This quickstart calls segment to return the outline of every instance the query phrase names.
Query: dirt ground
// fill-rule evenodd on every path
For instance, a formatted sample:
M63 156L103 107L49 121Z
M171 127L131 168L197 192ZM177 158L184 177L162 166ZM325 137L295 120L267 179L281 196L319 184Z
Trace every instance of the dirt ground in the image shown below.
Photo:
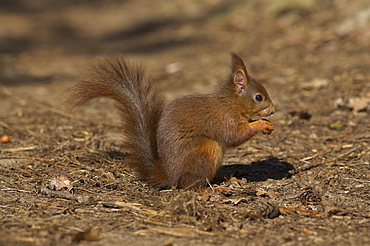
M0 245L300 245L370 245L370 116L370 5L368 0L298 1L268 1L194 0L182 1L140 0L20 1L5 0L0 3ZM137 180L133 172L125 166L125 150L121 148L120 123L112 102L107 99L99 99L75 111L68 111L60 104L64 91L84 75L86 66L96 57L122 54L129 60L142 63L157 79L169 101L187 94L212 92L229 74L230 51L234 51L245 60L250 74L264 84L276 106L277 113L270 118L276 129L270 136L258 135L245 144L227 152L224 164L211 187L222 187L222 191L202 193L182 190L159 190Z

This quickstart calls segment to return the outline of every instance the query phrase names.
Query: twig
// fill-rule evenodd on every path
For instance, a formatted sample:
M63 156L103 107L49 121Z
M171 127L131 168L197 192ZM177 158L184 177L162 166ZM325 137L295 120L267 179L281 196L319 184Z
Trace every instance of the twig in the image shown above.
M361 182L370 183L370 181L368 180L364 180L353 178L344 178L342 179L353 180L359 182Z
M28 193L33 193L33 192L25 190L21 190L13 188L2 188L4 189L0 189L2 191L14 191Z
M32 160L47 161L55 161L55 159L49 159L34 157L17 156L0 156L0 159L28 159Z
M337 156L337 159L339 159L343 157L348 155L357 150L357 149L358 148L354 147L344 153L341 154Z
M63 111L50 106L46 105L36 102L28 100L25 99L20 97L21 96L16 95L4 87L2 86L0 86L0 90L1 88L5 94L14 98L18 100L23 100L28 102L38 107L43 108L47 110L55 113L68 118L75 118L74 115L67 113Z
M106 207L119 208L127 208L132 209L137 211L140 210L142 210L138 207L142 205L138 203L129 203L118 201L105 201L101 203Z
M37 146L26 146L24 147L9 148L5 149L0 149L0 152L11 152L26 151L33 150L39 147Z
M201 236L199 235L214 236L219 235L216 233L208 232L199 230L199 229L180 227L175 228L163 227L150 227L147 229L143 230L139 230L133 233L135 235L144 235L148 233L157 233L178 237L195 238Z
M206 181L213 193L214 191L215 193L215 191L212 185L207 178Z
M89 196L77 195L67 192L61 191L51 190L45 187L42 187L40 190L41 194L45 194L53 197L62 198L76 201L80 203L91 204L95 204L96 202L96 201L93 197Z
M304 158L299 160L299 161L303 161L304 162L312 159L317 156L318 156L318 154L314 154L314 155L307 157Z
M310 164L312 163L307 163L303 165L296 168L296 169L290 171L288 172L292 175L294 175L300 172L309 170L311 169L319 166L323 164L322 163Z
M1 121L0 122L0 126L5 127L3 128L8 128L9 129L10 128L9 125L8 125L5 123Z
M148 219L144 219L143 222L146 223L150 224L157 225L165 227L172 227L172 225L168 223L163 222L153 221Z

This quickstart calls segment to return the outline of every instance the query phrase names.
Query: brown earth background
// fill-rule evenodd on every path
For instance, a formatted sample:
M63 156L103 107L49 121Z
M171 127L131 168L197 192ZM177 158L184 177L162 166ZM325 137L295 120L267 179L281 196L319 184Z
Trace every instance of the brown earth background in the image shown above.
M264 1L198 0L105 0L54 1L42 0L1 0L0 8L0 245L302 245L370 245L370 170L369 165L370 117L370 3L366 0L301 0L268 0ZM121 148L120 122L112 102L107 99L99 99L76 111L67 111L60 104L64 91L84 75L87 66L96 57L122 54L131 61L142 63L157 80L169 102L183 95L211 92L229 75L230 51L234 51L244 59L250 74L264 84L276 106L277 113L270 118L276 129L271 136L258 135L247 143L228 151L213 187L222 187L221 191L204 193L180 190L159 190L137 180L133 172L125 166L125 150ZM228 181L216 182L224 177Z

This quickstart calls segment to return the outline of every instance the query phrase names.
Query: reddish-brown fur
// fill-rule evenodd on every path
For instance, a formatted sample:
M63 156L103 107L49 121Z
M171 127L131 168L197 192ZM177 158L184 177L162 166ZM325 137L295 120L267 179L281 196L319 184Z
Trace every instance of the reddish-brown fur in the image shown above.
M122 131L125 136L124 147L129 153L125 161L138 173L140 178L152 185L163 187L175 187L193 189L206 186L211 180L222 163L223 156L226 148L237 146L245 142L258 133L269 134L275 129L270 122L260 118L274 113L274 107L264 87L249 75L242 60L236 55L232 53L231 76L212 94L183 97L164 107L164 102L152 79L145 75L141 67L128 64L123 58L100 60L94 64L88 77L71 88L66 102L71 106L80 105L93 98L107 96L117 101L116 106L122 118ZM250 122L253 118L258 120Z

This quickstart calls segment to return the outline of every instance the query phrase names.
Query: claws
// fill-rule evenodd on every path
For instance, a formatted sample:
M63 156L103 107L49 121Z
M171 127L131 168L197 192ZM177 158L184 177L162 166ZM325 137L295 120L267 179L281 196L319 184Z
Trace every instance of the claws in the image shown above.
M264 119L262 119L263 125L264 125L262 130L261 133L265 135L270 135L274 129L274 128L273 124L269 121Z

